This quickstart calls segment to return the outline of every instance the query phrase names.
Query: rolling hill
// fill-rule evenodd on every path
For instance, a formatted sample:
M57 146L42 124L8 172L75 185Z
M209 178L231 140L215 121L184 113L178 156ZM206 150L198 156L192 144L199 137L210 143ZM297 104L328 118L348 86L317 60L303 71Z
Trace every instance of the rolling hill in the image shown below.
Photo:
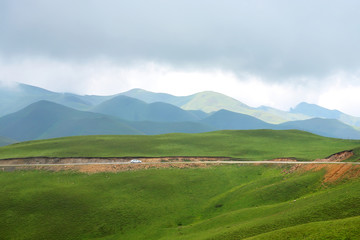
M200 120L196 113L189 112L170 104L161 102L155 102L149 104L143 101L131 97L119 95L111 99L101 103L95 107L91 109L91 111L105 114L118 117L125 120L132 121L149 121L172 122L195 121Z
M259 160L291 157L303 160L312 160L318 158L324 158L334 153L346 150L357 149L360 145L360 140L348 140L328 138L297 130L240 130L234 131L228 130L211 132L190 134L180 133L157 135L120 135L98 136L81 136L42 140L20 143L0 148L0 158L29 157L41 156L58 157L115 157L138 156L158 157L161 156L224 156L252 160ZM355 154L360 154L357 150Z
M81 239L119 239L178 240L247 239L358 239L360 219L359 215L360 181L356 179L338 182L334 184L323 183L325 171L287 172L286 168L266 166L234 165L236 166L218 166L199 168L180 168L150 169L112 173L108 172L93 174L64 171L55 172L47 171L28 171L0 172L0 183L2 187L0 197L0 238L5 240L16 239L46 239L50 240Z

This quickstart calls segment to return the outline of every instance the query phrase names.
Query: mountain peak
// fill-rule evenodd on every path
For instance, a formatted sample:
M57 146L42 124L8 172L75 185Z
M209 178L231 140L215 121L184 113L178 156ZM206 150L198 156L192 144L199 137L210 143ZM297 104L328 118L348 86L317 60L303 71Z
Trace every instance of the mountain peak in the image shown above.
M307 102L301 102L294 108L290 110L290 112L295 113L300 113L308 116L315 117L326 118L330 118L339 119L340 115L342 115L342 113L340 111L336 110L331 110L320 106L315 104L305 103Z

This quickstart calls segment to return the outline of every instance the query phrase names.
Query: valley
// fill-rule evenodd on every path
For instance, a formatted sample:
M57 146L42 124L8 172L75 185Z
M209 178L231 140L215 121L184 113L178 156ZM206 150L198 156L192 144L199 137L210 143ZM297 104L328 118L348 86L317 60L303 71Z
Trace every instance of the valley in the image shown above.
M8 93L7 105L3 112L11 111L0 118L0 163L0 233L0 239L155 239L230 239L355 239L359 236L360 188L360 134L356 126L357 119L347 117L338 112L324 110L317 115L310 111L305 103L288 112L265 107L255 109L215 92L205 92L189 96L179 97L161 93L153 93L138 89L112 96L84 96L56 93L30 86L20 85L23 93L19 95ZM213 108L202 108L211 104Z

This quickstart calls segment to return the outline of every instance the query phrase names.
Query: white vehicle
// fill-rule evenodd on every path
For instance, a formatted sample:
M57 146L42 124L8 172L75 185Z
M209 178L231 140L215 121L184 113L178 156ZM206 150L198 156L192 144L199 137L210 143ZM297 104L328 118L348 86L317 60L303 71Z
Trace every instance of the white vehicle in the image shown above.
M142 161L138 159L133 159L129 162L132 163L141 163Z

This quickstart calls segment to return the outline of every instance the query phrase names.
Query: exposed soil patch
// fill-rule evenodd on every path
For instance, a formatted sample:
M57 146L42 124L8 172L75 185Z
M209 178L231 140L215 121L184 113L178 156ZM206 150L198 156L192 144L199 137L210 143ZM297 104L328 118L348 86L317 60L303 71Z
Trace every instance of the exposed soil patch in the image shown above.
M296 162L298 161L294 158L275 158L277 159L273 159L269 161L273 161L288 162Z
M314 171L325 170L326 172L324 176L323 183L330 183L338 181L338 180L355 178L360 177L360 165L355 165L349 164L343 163L345 164L309 164L303 165L297 164L292 167L286 172L303 171ZM351 151L344 151L342 152L336 153L324 159L316 159L315 162L341 162L346 160L355 154Z
M93 164L87 165L65 165L61 166L57 165L51 166L26 166L16 167L16 170L26 170L33 169L38 170L61 171L75 171L85 173L113 172L117 172L137 170L155 168L159 168L157 169L164 168L204 168L210 166L214 166L214 164L198 163L194 163L188 162L190 163L169 163L155 164L157 163L149 164L101 164L91 165Z
M354 155L353 151L344 151L337 153L333 154L328 157L324 159L321 159L315 161L320 161L335 162L339 162L344 161L348 159Z

